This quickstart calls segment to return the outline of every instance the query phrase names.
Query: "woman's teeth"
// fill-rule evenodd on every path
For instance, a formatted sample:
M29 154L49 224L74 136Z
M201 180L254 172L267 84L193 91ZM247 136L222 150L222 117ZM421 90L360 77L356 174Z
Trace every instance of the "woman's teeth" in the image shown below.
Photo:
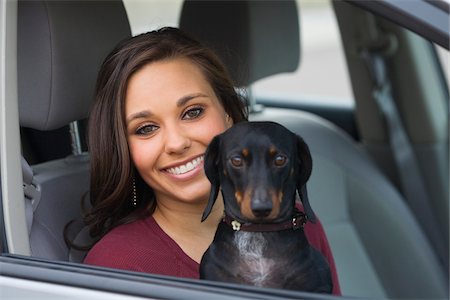
M187 164L172 168L167 169L167 172L171 174L178 175L186 173L194 169L200 164L203 162L204 157L202 156L201 156L187 163Z

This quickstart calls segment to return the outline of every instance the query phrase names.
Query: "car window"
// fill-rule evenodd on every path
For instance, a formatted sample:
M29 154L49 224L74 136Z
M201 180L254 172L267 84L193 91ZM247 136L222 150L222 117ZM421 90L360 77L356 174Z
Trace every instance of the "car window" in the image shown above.
M270 96L274 95L289 99L294 97L298 101L312 102L316 103L351 105L353 102L353 98L349 76L345 64L345 59L340 39L338 27L330 1L326 0L313 1L309 0L298 0L300 28L300 63L298 69L293 73L275 75L257 82L253 87L253 91L256 96Z
M280 74L262 79L252 85L252 92L256 98L262 97L267 98L282 97L285 101L306 102L313 102L317 105L321 103L348 106L353 104L353 97L348 73L345 64L345 59L342 47L338 28L330 0L297 0L297 6L299 10L301 49L300 65L295 72ZM134 35L164 26L177 26L183 0L171 0L167 1L159 0L146 1L142 0L124 0L125 5L132 29Z
M130 24L133 36L135 35L159 28L163 26L178 26L178 22L183 2L183 0L123 0Z

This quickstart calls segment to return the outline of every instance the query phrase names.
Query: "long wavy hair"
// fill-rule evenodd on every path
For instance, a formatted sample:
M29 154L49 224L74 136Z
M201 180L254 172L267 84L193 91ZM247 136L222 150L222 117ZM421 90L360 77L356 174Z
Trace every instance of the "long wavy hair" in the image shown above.
M88 128L88 147L90 154L90 199L91 207L85 215L84 220L89 227L90 236L96 241L102 237L113 228L121 224L128 223L153 213L155 206L155 198L151 187L146 184L134 168L129 151L127 139L125 117L125 97L130 77L144 66L153 62L181 58L186 58L198 66L213 89L224 109L235 123L247 120L248 114L245 101L236 91L228 72L218 57L209 49L176 28L165 27L160 29L136 36L123 41L107 56L102 65L98 75L95 101L89 115ZM136 186L137 206L132 206L133 180Z

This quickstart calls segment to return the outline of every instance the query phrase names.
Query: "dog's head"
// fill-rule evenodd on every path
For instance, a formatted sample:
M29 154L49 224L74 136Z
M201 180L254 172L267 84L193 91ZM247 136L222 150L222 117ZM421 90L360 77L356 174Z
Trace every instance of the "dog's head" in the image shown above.
M303 139L279 124L271 122L243 122L235 125L212 140L205 154L204 166L206 175L212 185L209 200L201 220L208 218L221 187L224 200L225 210L230 217L242 222L279 222L291 218L295 205L295 193L298 192L308 219L314 222L315 217L308 200L306 185L312 170L312 160L309 149Z

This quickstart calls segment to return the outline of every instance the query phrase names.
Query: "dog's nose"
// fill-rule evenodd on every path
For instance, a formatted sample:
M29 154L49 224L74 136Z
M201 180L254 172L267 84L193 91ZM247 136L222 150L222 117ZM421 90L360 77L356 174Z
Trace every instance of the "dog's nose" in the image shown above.
M271 210L269 209L265 209L267 210L252 210L253 213L256 217L261 218L266 217L270 214Z
M271 213L272 209L272 202L270 201L253 200L251 204L251 208L254 215L254 216L259 218L266 217Z

